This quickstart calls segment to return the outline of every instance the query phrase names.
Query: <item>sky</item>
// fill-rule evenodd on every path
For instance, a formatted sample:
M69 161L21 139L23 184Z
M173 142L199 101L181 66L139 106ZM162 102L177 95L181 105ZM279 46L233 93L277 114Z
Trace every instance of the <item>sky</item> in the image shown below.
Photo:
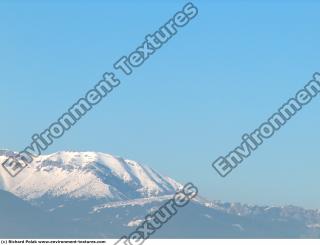
M320 38L318 13L320 2L313 1L192 1L199 11L198 16L192 20L130 76L118 75L123 83L61 138L48 148L47 153L65 150L105 152L143 163L164 174L184 183L192 182L198 186L201 195L209 199L264 205L282 205L291 204L311 208L320 208L320 199L318 190L320 166L318 151L320 132L317 128L320 123L319 109L320 101L317 97L229 175L222 179L210 165L218 157L228 153L241 143L241 136L252 131L264 122L311 79L314 72L320 72L319 61L320 55L319 42ZM142 44L146 35L155 32L188 2L182 1L98 1L33 1L0 1L0 68L0 112L2 116L0 123L0 148L20 151L30 144L32 135L43 131L98 82L104 72L114 72L113 63Z

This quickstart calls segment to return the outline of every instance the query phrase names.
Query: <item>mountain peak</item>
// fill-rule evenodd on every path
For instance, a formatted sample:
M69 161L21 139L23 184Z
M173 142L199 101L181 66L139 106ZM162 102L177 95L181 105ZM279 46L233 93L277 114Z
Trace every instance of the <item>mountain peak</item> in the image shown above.
M6 157L12 156L14 156L18 153L7 149L0 149L0 156L8 156Z
M40 200L50 198L95 199L103 199L109 201L117 201L126 200L134 198L142 198L173 194L181 185L168 177L161 175L152 169L132 160L128 160L108 154L99 152L91 152L62 151L51 154L39 156L25 169L18 176L14 178L9 177L3 169L0 170L0 188L9 191L26 200ZM0 155L0 160L4 161L7 154Z

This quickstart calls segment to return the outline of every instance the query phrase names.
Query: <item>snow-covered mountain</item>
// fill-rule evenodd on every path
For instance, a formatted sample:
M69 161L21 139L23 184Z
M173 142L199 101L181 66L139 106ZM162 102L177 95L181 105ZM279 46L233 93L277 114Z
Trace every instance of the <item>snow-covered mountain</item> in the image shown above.
M60 152L49 155L44 155L37 158L15 178L10 177L2 167L0 167L0 229L0 238L117 238L129 234L143 221L145 216L153 212L173 196L182 185L170 178L162 175L153 170L134 161L102 153L90 152ZM320 237L320 210L308 210L293 206L274 207L249 205L216 201L208 201L198 197L189 204L180 210L177 215L152 236L156 238L279 238ZM3 149L0 153L0 163L16 153Z
M61 198L88 199L92 198L97 199L103 199L106 201L116 201L165 195L172 194L179 188L180 184L168 177L163 176L153 170L134 161L112 156L108 154L92 152L58 152L50 155L43 155L38 157L25 169L15 178L10 177L2 167L0 170L0 189L8 191L23 199L35 201L45 198ZM0 161L3 162L7 156L14 154L8 151L0 151Z

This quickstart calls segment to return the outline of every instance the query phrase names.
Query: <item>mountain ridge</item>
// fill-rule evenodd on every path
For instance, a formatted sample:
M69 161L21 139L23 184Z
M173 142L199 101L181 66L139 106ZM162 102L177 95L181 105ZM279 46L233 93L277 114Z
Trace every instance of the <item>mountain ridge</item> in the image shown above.
M38 199L44 196L58 197L67 196L74 198L86 199L91 198L104 199L112 201L117 201L130 199L173 194L178 190L181 184L166 176L160 174L149 167L140 164L134 161L113 156L109 154L97 152L81 152L61 151L52 154L36 157L33 162L18 175L14 178L10 177L1 167L0 172L0 189L6 190L25 200L33 200ZM12 153L0 152L0 161L5 161L6 157Z
M145 216L153 212L170 199L183 186L169 177L160 174L154 170L135 161L113 156L109 154L96 152L85 152L63 151L47 155L40 156L17 176L13 178L6 173L4 169L0 169L0 199L6 200L7 204L0 206L0 213L6 214L5 218L0 220L0 238L10 237L51 238L117 238L125 234L130 234L132 230L142 222ZM320 210L310 210L290 205L281 207L273 206L263 206L215 201L209 201L199 196L185 207L167 224L156 234L157 238L279 238L320 237ZM17 153L10 151L0 151L0 161L3 162L9 156ZM22 224L18 227L7 226L8 219ZM35 221L30 228L25 229L26 222L34 217ZM15 213L13 206L20 211Z

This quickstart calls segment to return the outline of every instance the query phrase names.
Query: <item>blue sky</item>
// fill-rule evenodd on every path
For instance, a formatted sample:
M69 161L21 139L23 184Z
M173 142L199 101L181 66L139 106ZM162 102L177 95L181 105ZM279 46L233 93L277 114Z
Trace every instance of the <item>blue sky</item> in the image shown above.
M221 178L211 166L212 161L239 145L243 134L253 131L310 80L313 73L319 70L319 47L318 16L320 4L315 1L259 1L193 1L199 10L199 15L193 20L130 76L119 75L123 84L53 145L46 153L62 150L88 150L105 152L136 160L182 182L193 181L199 188L200 194L211 199L273 205L293 204L320 209L320 200L318 192L320 165L317 147L320 134L316 127L320 124L319 110L320 102L317 97L278 132L226 178ZM0 51L1 79L0 102L2 119L0 123L0 147L20 151L30 144L32 135L45 129L99 81L103 72L114 71L112 66L115 61L133 51L143 42L146 35L154 32L183 7L184 1L160 1L152 3L148 1L109 1L58 1L54 3L2 1L0 5Z

